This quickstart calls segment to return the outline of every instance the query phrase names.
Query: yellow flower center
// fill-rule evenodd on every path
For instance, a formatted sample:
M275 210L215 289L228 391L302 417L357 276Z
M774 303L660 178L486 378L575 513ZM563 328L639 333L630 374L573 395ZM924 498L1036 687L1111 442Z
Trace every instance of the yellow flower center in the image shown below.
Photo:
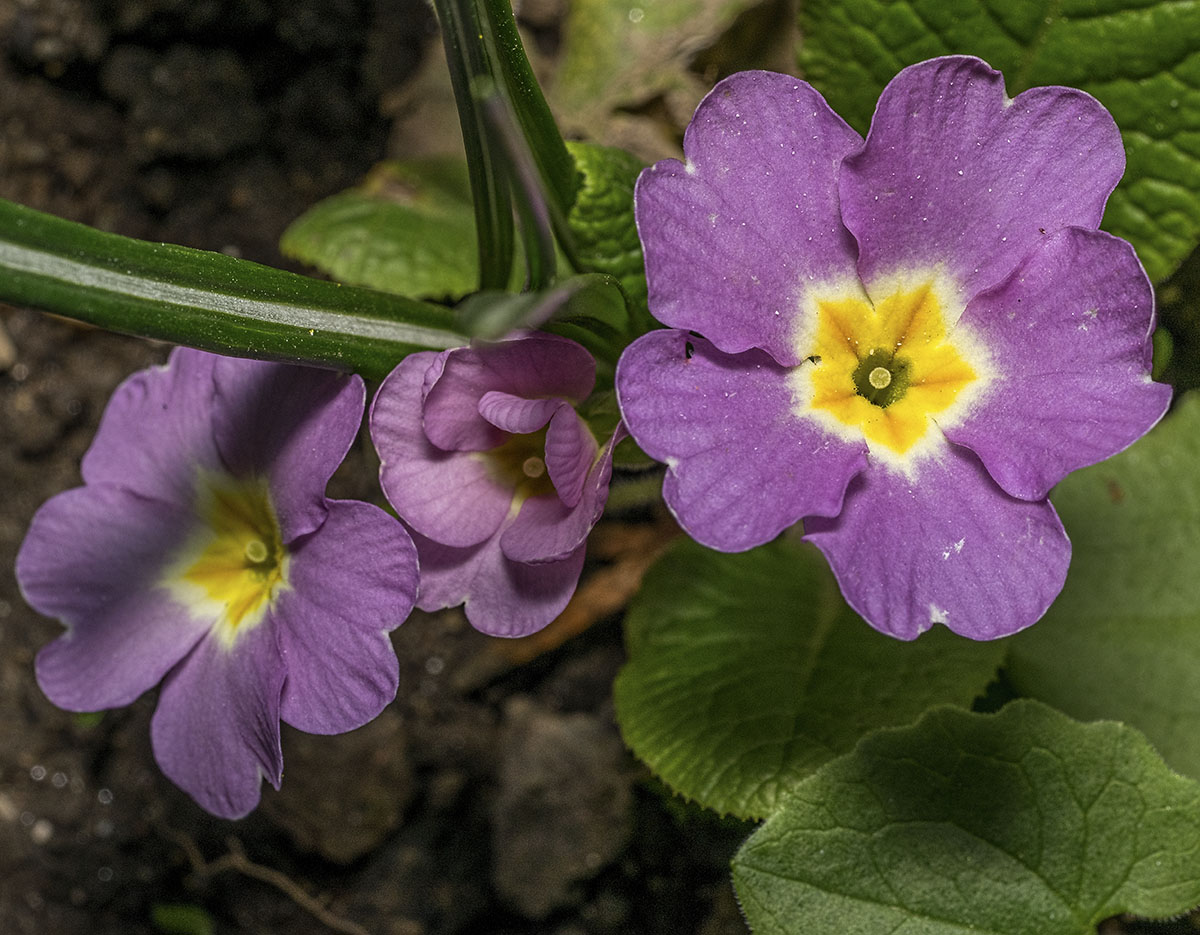
M807 403L805 409L838 432L859 431L873 451L886 455L909 455L925 439L935 415L953 416L951 408L964 403L980 386L985 365L981 353L960 334L951 340L945 317L931 282L916 287L897 289L875 305L856 295L822 299L816 301L816 327L803 353L814 363L798 369L798 396Z
M224 474L201 473L196 504L199 528L167 571L166 585L199 616L214 619L213 632L226 648L232 647L240 635L258 625L281 590L287 587L289 557L283 543L265 479L239 480Z

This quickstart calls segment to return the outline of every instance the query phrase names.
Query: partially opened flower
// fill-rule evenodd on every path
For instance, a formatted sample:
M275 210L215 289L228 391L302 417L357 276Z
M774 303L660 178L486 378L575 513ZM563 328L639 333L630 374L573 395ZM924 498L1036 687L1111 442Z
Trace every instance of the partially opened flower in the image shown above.
M243 816L257 804L263 776L277 788L281 778L280 719L313 734L342 732L369 722L396 694L399 667L386 633L405 620L416 590L415 550L403 526L374 505L325 498L325 486L356 436L366 398L362 380L319 370L221 357L178 348L166 366L137 373L115 391L82 466L85 485L53 497L37 512L17 559L17 578L30 605L66 624L68 631L38 654L37 681L53 702L70 710L89 711L125 705L162 680L162 688L151 726L154 753L164 772L208 810L225 817Z
M1062 587L1070 545L1046 494L1065 474L1123 449L1151 427L1169 405L1169 388L1150 382L1153 292L1130 245L1095 229L1125 164L1120 134L1105 109L1085 92L1040 87L1007 99L1001 75L977 59L947 56L905 69L884 89L865 144L804 81L764 72L739 73L721 82L702 102L684 138L686 162L664 161L641 174L636 193L636 216L645 251L651 312L674 330L651 332L628 348L618 367L618 394L625 423L645 452L669 464L663 496L688 533L713 548L734 552L763 543L797 520L828 557L848 602L876 628L907 640L938 622L979 640L1002 636L1035 622Z
M573 407L588 396L595 382L595 362L582 346L563 337L534 333L514 340L407 356L383 383L371 407L370 430L381 461L380 479L385 495L413 533L421 568L420 608L431 611L464 603L468 620L479 630L496 636L522 636L543 627L558 615L574 592L584 560L586 537L604 510L611 473L613 448L623 434L621 427L602 448Z

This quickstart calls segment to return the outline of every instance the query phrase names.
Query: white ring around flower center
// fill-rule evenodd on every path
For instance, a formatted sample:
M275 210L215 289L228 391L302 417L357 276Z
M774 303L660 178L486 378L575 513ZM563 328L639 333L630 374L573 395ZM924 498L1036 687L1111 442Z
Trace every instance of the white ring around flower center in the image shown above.
M887 368L880 366L872 369L868 375L868 381L873 388L881 390L888 387L892 380L892 374Z

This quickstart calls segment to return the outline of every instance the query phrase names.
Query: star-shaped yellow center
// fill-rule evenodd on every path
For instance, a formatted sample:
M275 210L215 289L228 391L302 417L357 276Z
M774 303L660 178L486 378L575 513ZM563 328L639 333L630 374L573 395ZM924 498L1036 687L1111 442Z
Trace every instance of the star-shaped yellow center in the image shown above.
M964 348L950 338L937 293L929 284L894 291L874 305L858 295L819 299L816 303L816 328L804 353L813 363L800 369L801 394L811 412L833 428L859 430L872 449L902 456L908 454L926 437L934 417L951 409L969 388L977 388L981 378L978 365L971 362Z

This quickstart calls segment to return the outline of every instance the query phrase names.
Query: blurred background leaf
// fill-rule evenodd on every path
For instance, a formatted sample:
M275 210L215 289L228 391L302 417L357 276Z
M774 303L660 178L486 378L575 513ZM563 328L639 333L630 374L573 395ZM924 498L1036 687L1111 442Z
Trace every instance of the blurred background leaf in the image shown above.
M405 163L391 162L378 164L361 185L318 202L287 228L279 245L284 254L315 267L340 282L420 298L455 301L477 288L479 277L474 213L466 165L461 158L443 157Z
M792 37L790 3L772 0L572 0L565 22L557 67L547 87L547 95L565 133L628 149L649 160L677 154L676 128L684 126L701 98L730 66L742 69L767 65L786 69L786 51Z
M1182 397L1175 411L1132 448L1110 460L1070 475L1051 494L1073 543L1072 563L1064 590L1042 621L1009 640L1009 677L1018 691L1045 701L1080 719L1111 718L1131 723L1145 733L1172 767L1200 780L1200 473L1200 393Z

